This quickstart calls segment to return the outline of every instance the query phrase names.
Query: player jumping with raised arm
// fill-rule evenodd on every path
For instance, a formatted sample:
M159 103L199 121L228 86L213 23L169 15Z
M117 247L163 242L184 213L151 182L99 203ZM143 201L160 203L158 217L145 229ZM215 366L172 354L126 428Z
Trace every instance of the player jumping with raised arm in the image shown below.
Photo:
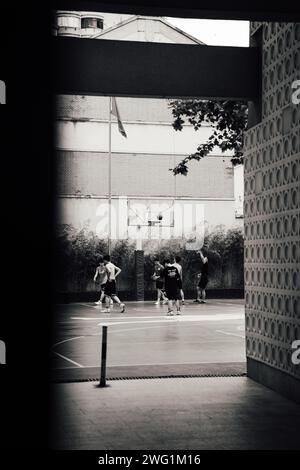
M208 281L208 259L207 257L203 255L202 251L197 252L199 253L202 263L201 269L201 273L198 275L199 279L199 283L197 287L197 297L196 302L201 303L206 303L206 291L205 291Z

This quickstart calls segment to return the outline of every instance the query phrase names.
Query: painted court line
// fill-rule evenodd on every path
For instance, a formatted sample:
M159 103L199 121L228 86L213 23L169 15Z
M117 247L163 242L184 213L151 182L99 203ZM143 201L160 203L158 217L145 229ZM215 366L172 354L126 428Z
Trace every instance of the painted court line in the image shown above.
M110 317L71 317L72 320L108 320L113 321L122 319L126 320L143 319L163 319L167 316L165 315L161 315L163 316L150 316L134 317L130 317L126 316L122 317L114 317L116 318Z
M113 367L122 368L140 366L170 366L193 365L214 364L216 363L209 361L198 361L196 362L179 362L175 363L167 362L155 363L151 363L129 364L108 364L107 367ZM83 366L84 369L94 368L99 368L99 364L95 365L87 366ZM237 364L246 364L246 361L242 360L243 361L239 360L240 361L233 361ZM56 369L69 369L67 370L73 369L77 369L77 366L76 368L68 367L61 367ZM226 365L229 362L218 362L218 364Z
M137 324L146 325L144 326L140 326L139 328L123 328L118 330L114 329L109 333L111 334L122 334L127 332L144 330L146 328L147 330L152 329L156 329L165 328L169 327L167 325L161 326L163 325L151 326L146 326L150 323L159 323L157 322L151 322L147 321L149 322L141 322L113 323L112 325L114 326L120 324L124 325L129 324ZM101 336L102 333L95 333L93 334L84 336L72 337L60 342L53 345L52 348L54 348L62 344L73 341L79 339L96 336ZM101 323L98 325L108 325L107 323L101 324ZM169 323L169 319L164 322Z
M134 324L138 324L145 323L147 324L161 322L161 323L170 322L194 322L215 321L234 320L238 320L243 319L244 316L240 314L231 314L229 319L229 315L217 314L217 315L185 316L175 316L177 315L172 316L159 320L155 316L155 320L141 321L115 321L113 322L107 321L104 323L99 323L98 326L104 326L104 325L108 326ZM106 320L111 320L109 319L103 319Z
M52 351L54 354L67 361L75 365L80 368L83 368L84 366L66 357L55 351Z
M180 321L211 321L234 320L244 319L244 314L227 313L229 314L216 314L202 315L204 314L198 315L189 315L183 314L179 316L173 315L175 316L168 317L168 320L173 318L180 319ZM158 321L166 319L166 315L160 316L154 315L156 316L127 317L129 316L119 317L114 318L112 317L70 317L71 320L96 321L102 320L106 321L115 322L123 319L122 323L126 324L126 320L150 320L154 319Z
M220 330L216 330L216 332L227 335L239 337L245 339L245 336L233 333L227 332Z
M85 337L83 336L77 336L79 337L74 337L67 339L64 340L56 343L51 347L53 348L64 343L78 339Z
M86 307L95 309L99 309L99 306L89 304L81 303L79 303L75 305L79 305L84 306Z

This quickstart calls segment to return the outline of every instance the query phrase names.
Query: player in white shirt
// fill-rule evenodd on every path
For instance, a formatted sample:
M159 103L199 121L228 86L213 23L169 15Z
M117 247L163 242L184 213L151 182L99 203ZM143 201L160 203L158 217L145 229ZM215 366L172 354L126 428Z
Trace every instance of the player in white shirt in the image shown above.
M121 273L121 269L113 264L110 259L110 255L106 255L103 257L107 276L107 281L105 285L104 291L106 307L103 313L110 313L110 299L115 300L121 308L121 313L125 313L125 304L121 302L116 293L116 278Z

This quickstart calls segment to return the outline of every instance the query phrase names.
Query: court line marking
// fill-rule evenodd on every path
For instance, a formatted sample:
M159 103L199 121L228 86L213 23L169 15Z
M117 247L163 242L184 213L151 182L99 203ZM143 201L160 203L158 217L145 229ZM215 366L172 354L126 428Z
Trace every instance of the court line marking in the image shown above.
M167 328L167 325L159 325L155 326L149 326L151 327L142 326L138 328L124 328L117 330L113 329L110 333L111 334L121 333L131 331L136 331L143 330L146 328L147 330L152 329L163 328ZM69 342L73 341L73 340L85 338L93 336L101 336L102 333L95 333L88 335L84 335L76 337L72 337L60 342L56 343L51 348L55 348L60 345ZM115 323L112 325L123 324L121 325L132 324L141 324L143 325L151 323L160 323L158 322L151 322L147 321L149 322L139 322ZM164 322L169 323L169 319Z
M217 314L213 316L209 315L193 316L176 316L176 315L160 320L154 319L156 320L140 321L119 321L111 323L110 321L103 323L99 323L98 326L112 326L122 324L126 325L129 324L140 324L145 323L147 324L161 322L159 323L171 322L175 323L188 322L192 322L215 321L220 321L228 319L233 320L243 319L245 315L239 314L232 314L229 319L227 315L221 314Z
M184 314L178 315L174 315L167 318L166 319L167 315L157 316L128 317L128 316L112 318L114 317L70 317L71 321L72 320L95 321L104 320L111 322L112 321L111 325L119 323L126 324L126 320L150 320L154 319L157 321L169 321L170 319L174 319L182 321L204 321L235 320L239 320L244 318L244 314L234 313L228 313L226 314L213 314L202 315L204 314L196 315L188 315ZM125 320L121 322L119 320ZM127 323L132 323L131 321ZM138 321L135 323L139 323Z
M70 320L74 320L91 321L107 320L111 321L122 320L120 319L129 320L127 319L131 320L138 319L136 320L143 319L155 319L155 318L159 319L163 319L167 316L165 315L163 316L141 317L115 317L115 318L107 316L108 317L70 317Z
M76 362L65 356L64 356L61 354L55 351L52 351L54 354L71 363L79 367L79 368L83 368L84 366Z
M79 305L84 306L86 307L95 309L99 308L99 306L93 305L82 303L79 303L75 305Z
M178 316L170 316L169 318L161 317L147 317L149 318L153 318L156 320L146 321L115 321L112 323L107 322L105 323L100 323L96 326L112 326L117 325L138 324L161 323L171 323L186 322L216 321L227 319L243 319L245 315L241 314L217 314L215 315L207 315L195 316L197 315L189 316L185 315L184 317ZM78 339L84 338L87 336L100 336L100 333L91 335L81 336L69 338L54 344L52 347L52 349L62 344ZM67 357L60 354L55 351L51 351L56 355L69 362L72 363L78 367L83 368L84 366L72 360ZM116 330L112 330L112 333L121 333L127 331L132 331L146 328L144 327L141 328ZM228 335L238 336L239 337L245 339L245 337L240 335L230 333L219 330L215 331ZM146 319L144 317L124 317L124 320L128 320L128 318L132 318L136 320L138 318ZM107 318L91 318L91 320L107 320ZM156 327L151 327L147 329L154 328L167 327L165 326L158 326ZM80 318L86 320L86 317ZM163 318L162 320L158 318ZM230 315L230 318L227 317ZM115 320L119 320L119 318Z
M112 329L110 333L111 334L119 334L125 332L133 331L137 331L161 328L166 328L169 326L167 325L159 325L155 326L149 326L151 327L142 326L138 328L123 328L118 330ZM219 340L213 339L209 339L205 338L204 342L219 342ZM162 343L162 341L151 341L151 340L146 343L152 343L156 342L158 343ZM90 335L93 336L101 336L100 332L99 334ZM174 342L172 341L168 341L164 340L163 343ZM144 322L144 324L146 323L150 323L148 322Z
M216 304L235 306L239 306L244 305L245 301L241 299L241 301L235 303L222 301L218 300L211 299L207 301L206 306L213 306ZM129 306L134 305L147 306L151 305L154 306L154 305L158 308L163 306L163 304L157 305L152 301L127 301L129 302L124 302ZM72 302L74 303L64 304L56 304L57 306L74 305L80 305L89 307L94 308L101 308L101 305L97 305L93 302L89 303L79 302ZM196 302L195 302L191 299L189 300L185 300L185 304L187 305L191 305L195 306L200 305ZM117 305L116 301L113 305ZM135 307L133 308L137 308L139 307Z
M243 306L246 304L243 302L239 303L235 303L225 302L218 301L214 302L214 304L209 304L211 303L205 304L207 305L215 305L215 304L220 305L225 305L239 307Z
M221 333L227 335L239 337L245 339L245 336L233 333L227 332L220 330L216 330L216 332Z
M62 341L55 343L51 348L53 349L62 344L73 341L73 340L85 338L92 336L101 336L102 333L95 333L88 335L84 335L76 337L72 337ZM116 330L112 330L112 333L117 333L129 331L131 331L142 330L146 328L142 326L143 327L137 328L133 328ZM149 327L146 329L163 328L167 326L161 326L160 325L156 326ZM142 322L143 324L148 323L153 323L151 322ZM127 322L130 323L136 324L136 322ZM122 325L125 323L121 323ZM140 323L139 321L138 324ZM116 324L115 322L114 325Z
M244 305L244 303L234 303L226 302L214 301L211 303L206 303L205 306L208 307L213 307L216 305L222 305L236 307L240 307ZM96 305L80 302L72 304L68 304L70 305L77 305L98 310L105 307L102 305ZM187 300L186 305L193 307L199 307L199 304L195 303L192 301L188 302ZM135 305L138 303L136 302L128 302L127 304L128 306ZM145 306L151 304L149 305L154 305L150 300L148 304L145 301ZM141 311L139 307L132 307L132 309ZM156 308L159 309L164 306L162 305L157 305ZM59 306L64 305L66 304L57 304ZM116 303L114 303L114 306L116 306ZM141 304L141 308L143 307ZM147 311L149 310L145 310L143 311Z
M72 341L76 339L79 339L84 337L86 336L81 336L83 335L76 337L72 337L61 341L54 344L52 347L53 348L59 345L67 342Z
M59 345L78 339L85 338L88 336L101 336L100 332L91 335L81 336L69 338L63 341L59 342L52 346L52 349ZM52 352L63 359L75 365L80 368L91 367L99 367L99 365L95 366L84 366L57 352L53 350ZM145 364L121 365L110 365L110 367L122 367L135 366L158 365L174 365L178 363L163 363L155 364L143 363ZM114 334L118 333L122 333L130 331L136 331L145 329L145 326L138 328L134 328L115 330L113 329L111 333ZM212 361L202 362L184 362L180 364L208 364ZM221 330L215 330L218 332L228 335L238 336L239 337L245 339L245 337L240 335L224 332ZM156 326L146 327L146 329L150 329L165 328L168 326L166 325L158 325ZM150 323L156 323L152 322L146 321L148 322L137 322L143 325ZM136 322L128 322L124 324L136 324ZM169 319L167 319L163 322L169 322ZM124 325L123 321L118 323ZM241 363L245 361L243 361L236 361ZM111 324L116 326L116 323ZM60 368L63 369L68 369L66 368Z
M76 337L72 337L56 343L52 346L52 350L53 349L62 344L73 341L73 340L80 339L92 336L101 336L101 333L94 333L94 334L78 336ZM107 323L104 324L100 323L97 326L101 325L106 326L122 325L131 324L141 324L143 325L151 323L161 323L161 321L148 321L144 322L115 322L111 324ZM115 330L113 329L111 333L119 333L131 331L136 331L145 329L145 325L139 328L131 328ZM245 339L245 336L224 332L221 330L214 330L224 334L237 336ZM166 328L167 326L156 325L156 326L146 327L146 329ZM174 318L171 317L170 319L166 319L162 322L168 323L173 320L179 320L178 316Z
M232 362L240 364L246 364L245 360L241 361L237 361L223 362L214 363L210 361L195 362L167 363L157 363L153 364L153 363L131 364L122 364L124 365L116 364L108 364L107 367L112 367L123 368L127 367L144 366L152 366L173 365L179 366L184 365L191 365L212 364L219 364L224 365L231 364ZM56 368L56 370L58 369L62 370L79 369L76 367L59 367L61 368ZM100 365L98 364L94 366L83 366L83 368L87 369L92 368L96 368L100 369Z
M189 313L187 312L194 313L192 314L197 313L202 314L201 310L204 310L202 307L198 308L198 306L195 306L195 308L191 308L184 306L180 308L182 312L186 312L187 315ZM135 311L138 313L147 313L149 314L150 309L132 308L131 311ZM243 310L241 308L235 309L231 307L229 308L224 309L224 311L229 313L239 311ZM209 308L205 308L205 314L206 313L214 314L215 313L210 313L216 310L216 306L212 306ZM161 314L165 311L166 313L166 309L165 309L159 308L161 309L153 310L151 309L153 313L157 313ZM112 313L119 313L115 310L111 310L114 312ZM219 309L217 310L221 310L223 309Z

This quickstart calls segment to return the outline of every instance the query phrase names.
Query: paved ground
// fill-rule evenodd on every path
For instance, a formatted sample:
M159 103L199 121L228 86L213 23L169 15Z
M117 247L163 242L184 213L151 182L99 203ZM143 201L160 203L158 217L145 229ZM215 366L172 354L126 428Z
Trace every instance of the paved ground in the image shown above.
M161 450L244 449L300 449L300 406L247 378L187 378L111 381L108 388L96 388L95 384L90 382L52 385L53 389L52 396L56 399L52 414L54 422L52 448L59 449L131 450Z
M99 368L102 324L108 325L108 367L126 367L126 376L130 375L128 368L139 367L144 374L154 366L168 366L175 370L177 366L190 366L194 364L227 363L245 363L244 328L244 304L242 300L210 300L206 305L200 305L189 302L183 307L181 316L166 317L166 306L157 306L152 302L132 302L127 304L126 313L120 314L116 305L110 314L101 314L101 308L92 304L74 304L58 305L56 310L55 341L53 348L53 368L67 374L78 369L88 369Z

